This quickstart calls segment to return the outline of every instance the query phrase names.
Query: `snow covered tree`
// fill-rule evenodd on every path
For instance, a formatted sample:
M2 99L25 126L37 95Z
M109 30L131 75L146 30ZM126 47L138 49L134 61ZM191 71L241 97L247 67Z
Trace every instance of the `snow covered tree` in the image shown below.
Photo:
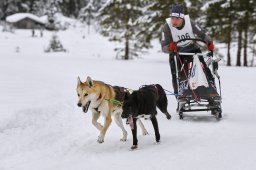
M0 21L1 19L2 18L4 14L1 8L0 9Z
M60 4L61 12L62 10L63 15L70 17L77 17L79 13L80 7L84 5L87 1L83 0L62 0Z
M254 30L255 28L255 21L256 21L254 17L252 17L256 15L255 7L256 9L256 2L252 0L245 0L247 1L242 1L242 10L244 14L242 21L243 27L244 36L243 39L243 51L244 49L243 56L244 54L243 61L243 66L248 66L248 51L249 36L253 37L253 35L254 34L250 33L250 29Z
M88 27L88 35L90 32L90 27L92 23L93 19L94 20L96 13L95 15L96 10L93 4L93 0L89 0L91 1L83 8L82 7L79 14L79 18L82 22L83 23L87 25Z
M105 5L108 0L93 0L93 5L96 11L100 10L102 7L103 6Z
M52 36L52 38L51 38L49 46L48 46L46 50L45 48L45 52L61 52L61 51L65 52L67 51L63 46L60 40L59 41L59 37L54 33Z
M171 8L173 4L178 3L174 0L165 1L161 0L148 0L147 13L143 15L147 15L149 17L145 21L149 23L150 24L146 25L146 28L150 30L151 38L149 39L156 38L160 38L161 36L161 28L165 22L165 19L169 17L170 8Z
M255 28L255 24L251 21L253 21L253 12L255 15L255 1L251 0L234 0L234 5L233 5L236 12L236 19L235 26L238 32L238 45L237 50L238 48L237 57L237 61L236 65L239 66L241 66L242 65L240 59L241 61L241 51L243 47L243 65L245 66L249 65L247 63L247 56L248 38L248 34L249 28L254 26Z
M238 26L240 21L239 19L235 19L233 18L238 18L238 14L235 8L234 1L235 0L224 0L214 1L215 0L208 2L209 6L206 11L206 22L205 24L207 28L211 31L213 37L221 42L223 42L227 44L227 66L231 66L231 56L230 52L231 48L231 42L237 39L236 34L233 33L235 33L239 30L237 26ZM238 50L238 53L240 57L240 52ZM238 40L239 40L239 36L238 36ZM237 33L240 35L242 34Z
M134 56L138 56L138 54L143 49L140 49L141 45L137 38L138 32L141 25L138 21L139 17L143 14L143 10L140 1L128 0L109 0L105 7L101 9L99 17L100 21L102 35L109 37L109 40L124 43L124 47L116 48L117 54L120 54L121 58L126 60L130 59Z
M47 28L52 30L56 29L55 22L56 18L55 20L55 14L59 12L61 12L60 5L61 0L48 0L47 6L46 10L47 8L47 13L48 19Z
M18 3L19 12L27 12L32 13L38 16L40 16L44 15L44 14L46 10L46 8L47 0L23 0Z
M242 49L243 51L243 65L247 67L247 59L248 51L247 53L248 46L248 42L253 42L252 39L253 35L252 30L255 30L255 19L256 13L255 15L256 2L252 0L212 0L207 11L207 19L206 26L211 29L214 37L219 40L223 42L227 43L227 65L231 67L231 54L230 56L231 42L237 41L237 49L236 66L242 66L241 59Z
M188 2L187 0L185 4L184 2L187 12L188 15L189 13L190 18L194 20L202 26L203 22L205 22L205 20L203 19L205 15L205 11L201 9L203 8L202 7L206 4L205 3L209 1L210 0L189 0Z
M16 0L1 0L0 2L0 6L2 13L1 20L5 20L7 16L11 15L12 14L17 13L19 11L18 8L18 2L20 1Z

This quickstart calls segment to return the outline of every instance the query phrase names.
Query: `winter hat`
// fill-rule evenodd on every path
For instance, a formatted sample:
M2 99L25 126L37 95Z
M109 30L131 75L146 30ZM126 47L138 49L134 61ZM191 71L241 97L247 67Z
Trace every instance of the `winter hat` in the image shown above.
M176 4L174 5L173 6L170 11L170 15L171 17L174 16L172 17L184 18L184 10L183 5Z

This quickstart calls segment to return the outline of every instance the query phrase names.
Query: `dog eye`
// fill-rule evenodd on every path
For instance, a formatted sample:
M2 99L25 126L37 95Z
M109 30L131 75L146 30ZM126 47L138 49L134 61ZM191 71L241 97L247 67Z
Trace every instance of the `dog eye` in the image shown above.
M79 98L80 96L80 94L76 94L78 95Z
M87 92L85 95L84 93L84 97L88 96Z

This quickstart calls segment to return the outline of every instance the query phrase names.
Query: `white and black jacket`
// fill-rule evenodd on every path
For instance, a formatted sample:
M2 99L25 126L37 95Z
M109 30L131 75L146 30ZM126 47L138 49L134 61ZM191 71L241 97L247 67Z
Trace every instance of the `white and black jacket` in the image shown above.
M170 42L177 42L177 37L182 38L198 38L204 40L207 44L213 40L207 35L206 34L204 30L192 20L190 19L188 15L185 15L182 26L179 28L172 27L170 21L171 23L171 18L167 18L166 21L166 22L162 28L162 34L161 41L162 51L165 53L171 53L173 52L169 50L169 46ZM199 49L199 46L197 44L191 43L188 41L185 42L180 44L179 42L178 47L178 48L180 52L188 52L197 49ZM182 34L186 34L187 35L182 35Z

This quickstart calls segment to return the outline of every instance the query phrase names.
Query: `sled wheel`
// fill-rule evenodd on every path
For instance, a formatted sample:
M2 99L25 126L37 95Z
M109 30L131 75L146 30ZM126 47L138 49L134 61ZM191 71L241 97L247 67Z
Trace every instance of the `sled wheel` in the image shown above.
M180 110L179 115L180 120L183 120L183 111L182 113Z
M211 115L215 116L217 111L218 110L211 110Z
M222 117L222 109L220 108L217 110L215 110L215 114L214 114L217 120L220 120Z

